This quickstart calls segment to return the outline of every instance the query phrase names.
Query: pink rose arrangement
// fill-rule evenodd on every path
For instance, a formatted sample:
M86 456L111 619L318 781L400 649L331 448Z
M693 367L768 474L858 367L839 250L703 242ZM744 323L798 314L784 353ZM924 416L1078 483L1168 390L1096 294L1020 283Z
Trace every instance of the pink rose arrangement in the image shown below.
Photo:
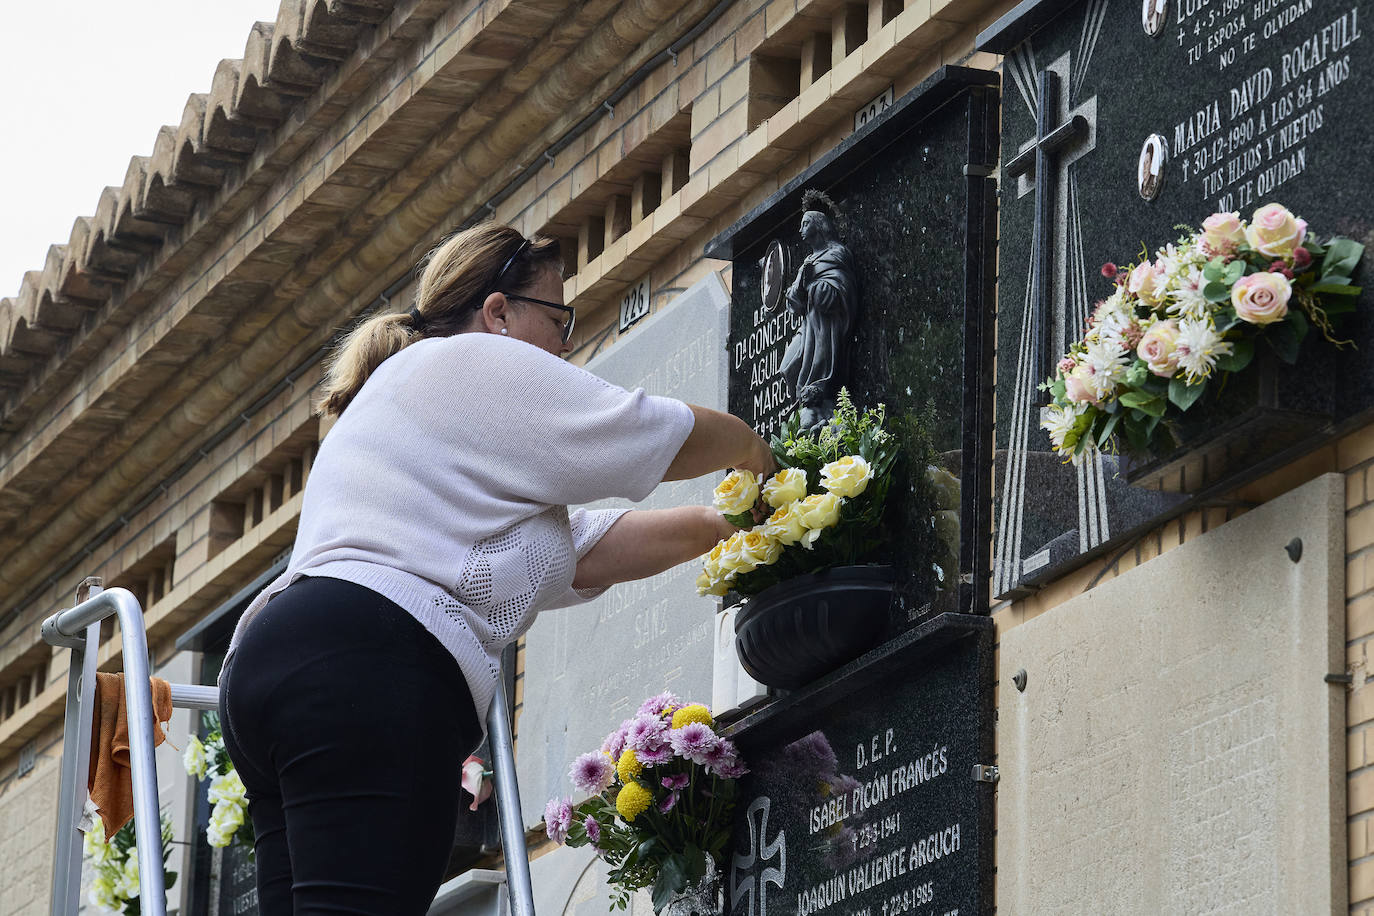
M625 909L633 891L651 886L654 909L659 912L673 896L700 881L720 863L730 836L736 780L748 772L733 743L716 732L714 719L705 705L682 702L670 692L648 699L635 714L607 736L598 750L583 754L574 761L568 775L576 792L588 798L576 806L569 797L549 799L544 816L547 835L556 843L577 847L589 845L608 863L613 908Z
M1256 209L1248 223L1236 213L1214 213L1205 220L1201 228L1158 250L1154 258L1123 267L1103 265L1102 276L1115 282L1114 292L1095 306L1083 335L1058 362L1054 377L1040 385L1053 399L1041 412L1041 423L1057 453L1077 463L1121 434L1129 451L1148 455L1173 442L1171 423L1202 396L1210 380L1247 368L1259 342L1269 346L1280 359L1294 364L1310 327L1315 324L1327 340L1339 346L1345 343L1334 338L1332 318L1354 310L1360 288L1350 281L1364 253L1362 244L1336 236L1322 241L1308 231L1308 223L1277 202Z

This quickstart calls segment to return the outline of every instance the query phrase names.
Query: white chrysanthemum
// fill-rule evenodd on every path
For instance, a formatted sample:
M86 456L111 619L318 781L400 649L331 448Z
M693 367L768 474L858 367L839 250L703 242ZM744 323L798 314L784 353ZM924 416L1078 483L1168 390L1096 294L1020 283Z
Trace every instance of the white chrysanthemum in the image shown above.
M1200 268L1191 267L1170 281L1166 295L1169 302L1167 310L1170 315L1177 317L1198 320L1207 318L1213 309L1203 292L1206 282Z
M1219 357L1232 353L1232 344L1224 340L1217 332L1209 319L1184 319L1179 322L1179 333L1175 347L1179 367L1185 372L1187 384L1197 384L1209 377Z
M1134 317L1123 311L1109 311L1104 314L1095 331L1096 339L1105 345L1113 345L1121 349L1129 348L1128 336L1135 325Z
M215 805L207 829L207 840L211 846L221 848L228 845L239 828L244 822L244 813L240 805L231 801L224 801Z
M1133 310L1123 288L1118 286L1110 296L1097 303L1089 318L1089 326L1095 334L1104 323L1117 322L1130 319Z
M1096 401L1112 396L1125 374L1128 367L1128 353L1121 348L1120 344L1100 340L1089 342L1086 348L1080 364L1089 370L1084 379Z
M1049 434L1054 450L1059 451L1063 449L1065 437L1073 428L1081 412L1081 408L1077 406L1064 407L1056 404L1046 405L1041 409L1040 422L1041 427Z
M1208 261L1198 245L1192 243L1179 247L1171 243L1158 251L1156 261L1161 267L1166 278L1174 278L1188 275L1194 268L1199 268Z

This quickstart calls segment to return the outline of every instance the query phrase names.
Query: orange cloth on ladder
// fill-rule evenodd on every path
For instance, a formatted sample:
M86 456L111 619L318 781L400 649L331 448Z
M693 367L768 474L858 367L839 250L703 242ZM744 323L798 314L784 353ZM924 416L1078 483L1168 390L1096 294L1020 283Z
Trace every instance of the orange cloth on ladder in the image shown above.
M133 790L130 762L130 743L125 694L124 677L122 673L97 673L94 714L92 720L92 740L88 774L88 791L104 823L106 837L110 838L132 818L134 813ZM150 678L153 712L153 741L155 748L166 739L160 724L170 720L172 711L171 689L168 681L158 678Z

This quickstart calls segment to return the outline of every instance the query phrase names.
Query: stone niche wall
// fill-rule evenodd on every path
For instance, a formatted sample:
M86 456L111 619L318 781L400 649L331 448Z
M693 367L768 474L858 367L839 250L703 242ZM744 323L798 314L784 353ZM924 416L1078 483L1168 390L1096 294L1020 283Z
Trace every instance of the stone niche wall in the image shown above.
M1347 898L1344 817L1346 789L1340 763L1345 690L1324 677L1341 669L1346 527L1343 523L1346 480L1328 473L1224 525L1020 625L1001 614L998 744L998 907L1016 913L1071 911L1089 899L1117 913L1204 912L1345 912ZM1303 544L1295 563L1285 549L1297 537ZM1013 685L1024 670L1024 692Z

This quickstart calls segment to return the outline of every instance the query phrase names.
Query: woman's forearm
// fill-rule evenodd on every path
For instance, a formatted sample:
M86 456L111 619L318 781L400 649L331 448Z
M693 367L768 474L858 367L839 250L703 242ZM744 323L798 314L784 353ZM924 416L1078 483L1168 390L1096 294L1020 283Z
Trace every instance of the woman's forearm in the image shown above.
M722 538L736 530L712 508L705 506L685 506L659 510L635 510L622 515L589 552L578 562L573 586L580 589L604 587L622 582L649 577L708 552Z
M689 479L728 468L747 469L762 477L775 471L775 462L767 444L741 419L730 414L690 404L695 417L693 430L681 447L664 475L665 480Z

